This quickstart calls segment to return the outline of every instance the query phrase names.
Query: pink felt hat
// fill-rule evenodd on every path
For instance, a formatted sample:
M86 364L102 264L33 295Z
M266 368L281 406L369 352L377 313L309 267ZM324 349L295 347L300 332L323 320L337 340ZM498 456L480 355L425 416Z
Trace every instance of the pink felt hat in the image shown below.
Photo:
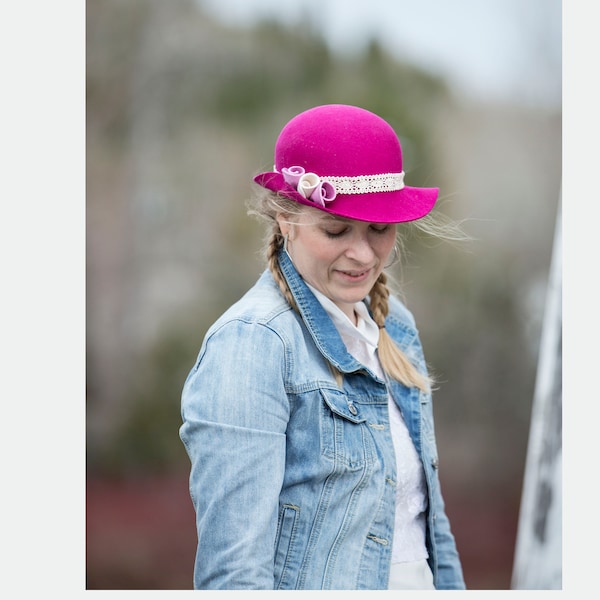
M334 215L364 221L386 223L399 223L418 219L430 212L438 196L439 188L418 188L405 185L400 142L392 127L383 119L371 112L355 106L332 104L315 107L299 114L285 125L276 142L274 171L262 173L253 178L256 183L302 204L320 209Z

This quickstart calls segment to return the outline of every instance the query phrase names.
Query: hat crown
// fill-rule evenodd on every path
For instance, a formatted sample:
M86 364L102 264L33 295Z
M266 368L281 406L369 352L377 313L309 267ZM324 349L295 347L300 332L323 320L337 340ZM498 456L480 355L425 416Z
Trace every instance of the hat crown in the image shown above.
M402 153L400 143L394 130L385 120L371 112L355 106L339 105L326 105L313 108L301 113L288 122L279 135L275 147L275 166L277 171L294 166L299 166L322 177L332 176L349 177L402 172Z
M309 109L291 119L281 131L275 145L275 170L259 173L253 178L256 183L280 196L340 217L370 222L397 223L420 219L431 211L438 195L438 188L417 188L405 184L400 142L394 130L385 120L371 112L356 106L337 104L329 104Z

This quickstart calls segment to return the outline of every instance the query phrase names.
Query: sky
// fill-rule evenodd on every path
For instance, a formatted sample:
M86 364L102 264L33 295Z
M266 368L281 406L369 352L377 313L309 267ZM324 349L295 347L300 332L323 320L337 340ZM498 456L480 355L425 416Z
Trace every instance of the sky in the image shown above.
M514 101L525 104L561 106L562 30L562 0L260 0L196 0L210 14L227 23L238 26L251 25L264 18L277 19L286 24L298 27L308 21L319 29L333 51L353 53L361 49L371 39L376 38L394 55L447 78L450 85L461 93L487 100Z

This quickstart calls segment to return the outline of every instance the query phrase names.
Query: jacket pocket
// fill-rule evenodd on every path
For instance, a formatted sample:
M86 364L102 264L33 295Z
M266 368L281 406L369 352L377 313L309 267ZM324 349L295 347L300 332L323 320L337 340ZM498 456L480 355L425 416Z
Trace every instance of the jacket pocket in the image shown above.
M301 558L295 555L298 550L296 546L298 521L301 509L297 506L289 504L285 504L281 507L276 541L274 572L275 576L274 589L288 589L293 586L291 581L294 577L292 573L299 563Z
M322 388L320 391L323 401L321 408L320 423L321 444L322 454L339 465L343 465L347 468L355 469L364 467L370 454L367 447L368 441L365 430L366 418L361 414L362 410L360 405L356 404L342 392L332 389Z

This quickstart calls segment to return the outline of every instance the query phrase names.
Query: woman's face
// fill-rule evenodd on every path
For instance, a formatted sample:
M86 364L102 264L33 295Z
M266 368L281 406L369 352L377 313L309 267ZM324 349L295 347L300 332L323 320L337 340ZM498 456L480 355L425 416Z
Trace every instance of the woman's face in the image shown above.
M288 234L288 252L296 268L304 280L329 298L355 322L353 304L363 299L367 296L383 269L394 246L396 235L396 224L366 222L336 217L307 206L299 217L293 216L289 223L283 214L277 218L283 235Z

